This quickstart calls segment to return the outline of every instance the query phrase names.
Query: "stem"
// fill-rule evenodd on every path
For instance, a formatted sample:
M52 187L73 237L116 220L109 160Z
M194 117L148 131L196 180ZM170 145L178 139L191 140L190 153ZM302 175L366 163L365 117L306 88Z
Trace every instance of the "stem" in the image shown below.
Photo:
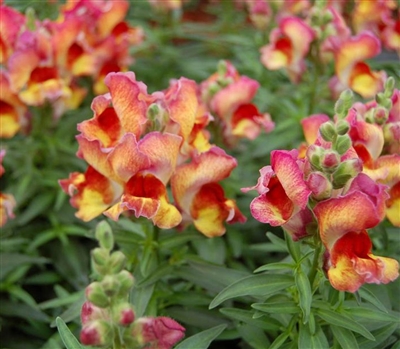
M309 277L311 287L313 288L313 286L317 272L319 268L320 257L322 250L322 245L320 241L319 243L318 241L317 246L314 252L314 257L311 269L308 277Z

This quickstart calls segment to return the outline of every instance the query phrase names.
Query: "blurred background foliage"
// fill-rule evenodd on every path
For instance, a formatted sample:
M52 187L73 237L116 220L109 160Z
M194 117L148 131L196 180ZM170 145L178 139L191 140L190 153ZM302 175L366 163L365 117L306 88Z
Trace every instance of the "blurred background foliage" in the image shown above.
M256 30L249 22L244 11L238 11L230 0L211 5L207 1L195 0L185 4L184 12L160 13L151 8L147 1L132 1L127 19L129 23L144 28L145 38L141 45L133 47L131 53L135 60L130 70L134 71L138 80L146 83L149 92L165 89L171 79L183 76L201 82L214 72L220 59L230 60L241 74L257 80L261 85L255 103L261 111L270 113L277 127L270 135L262 134L254 141L242 141L236 149L226 150L238 160L238 166L223 184L228 197L236 197L240 209L248 218L247 224L230 226L227 234L220 238L208 239L191 228L179 235L174 231L162 231L157 246L147 237L154 233L152 224L144 220L134 222L124 219L112 224L118 246L127 256L129 269L139 276L131 295L138 315L168 315L181 322L187 329L187 336L220 324L227 324L228 328L212 348L260 348L251 341L251 332L260 330L257 320L249 319L241 321L236 317L214 309L208 311L208 306L217 293L237 279L249 275L260 265L281 260L286 254L285 249L266 238L266 226L251 218L248 206L254 194L243 194L237 189L256 184L260 167L268 164L271 149L294 149L303 139L300 120L313 113L333 114L333 102L330 98L327 81L330 74L319 76L315 85L313 72L307 72L301 85L293 85L283 71L268 71L259 62L259 48L267 42L268 34ZM56 125L51 123L50 114L44 107L31 108L33 129L29 136L18 135L9 140L2 140L2 146L8 150L3 165L6 171L1 180L1 192L13 193L17 202L16 217L0 230L0 309L1 347L13 349L63 349L54 321L56 316L61 316L77 334L80 328L79 313L84 299L83 292L90 279L89 251L94 247L93 230L100 218L86 224L74 217L74 210L58 184L59 179L68 177L70 172L85 170L86 164L75 156L78 146L75 140L77 123L92 117L90 105L94 94L89 94L79 109L65 113ZM379 234L372 234L377 255L388 255L399 260L399 231L388 226L379 226ZM29 8L33 8L38 19L56 19L61 1L25 1L11 0L4 3L24 13ZM398 299L399 284L398 280L375 293L383 303L391 303L395 310L400 310ZM389 55L373 62L374 68L384 69L391 75L399 79L398 60ZM283 237L282 229L273 229L274 234ZM241 327L233 325L239 322L244 325L241 332L236 329ZM310 96L316 92L316 98L310 102ZM243 318L250 317L243 309ZM235 304L239 308L241 304L240 298ZM159 265L159 259L168 262Z

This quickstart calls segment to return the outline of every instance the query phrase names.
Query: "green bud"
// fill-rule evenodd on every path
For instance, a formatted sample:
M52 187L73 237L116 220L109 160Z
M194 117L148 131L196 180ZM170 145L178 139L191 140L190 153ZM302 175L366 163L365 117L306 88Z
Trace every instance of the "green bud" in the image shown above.
M123 294L121 295L127 294L128 291L133 287L134 283L134 278L132 274L126 270L123 270L116 275L115 276L116 279L119 283L119 294Z
M346 134L344 135L339 135L336 140L333 146L334 150L335 150L341 155L342 155L348 151L346 150L349 150L352 144L350 137Z
M351 90L347 89L348 90L343 91L340 96L337 102L336 102L334 110L335 110L335 114L337 114L339 118L344 118L347 114L348 110L349 110L353 103L353 93Z
M324 123L320 126L319 130L323 139L328 142L332 142L335 137L337 136L335 127L332 121L329 121Z
M103 289L105 294L109 297L111 297L115 296L118 292L120 287L120 283L115 276L116 275L106 275L101 282L101 285Z
M160 108L158 104L156 103L154 103L150 105L147 110L147 118L151 121L153 121L157 119L159 114L160 114Z
M109 299L104 290L102 286L99 282L92 282L86 289L86 296L87 300L88 300L96 306L102 308L106 308L109 304Z
M109 251L106 250L102 248L96 248L91 251L91 253L92 259L94 264L96 264L100 266L105 266L107 262L109 259Z
M359 158L354 158L345 161L341 163L333 174L333 182L332 180L333 188L336 189L343 188L349 180L357 176L362 170L362 162Z
M376 124L381 125L385 124L388 119L389 116L389 112L386 108L377 106L379 107L375 108L373 114L374 120Z
M97 226L96 229L95 236L98 241L99 241L100 247L101 247L109 251L114 247L114 240L112 230L109 224L105 221L101 221Z
M109 261L108 268L109 266L109 273L112 274L116 274L118 273L125 267L126 259L125 255L120 251L114 251L111 255Z
M26 25L29 30L34 31L36 28L36 16L35 11L32 7L28 7L26 10L25 14L26 20Z
M336 125L336 131L338 135L343 135L347 134L350 129L350 125L346 120L342 119L343 120L339 120Z
M227 62L224 60L220 60L218 63L217 67L217 71L220 77L225 77L226 74L228 69L227 68Z
M395 80L391 75L386 81L384 87L385 91L384 93L386 97L391 97L393 94L395 86Z
M322 170L321 163L321 159L324 153L324 149L322 147L314 145L312 145L308 147L307 151L306 156L314 170Z

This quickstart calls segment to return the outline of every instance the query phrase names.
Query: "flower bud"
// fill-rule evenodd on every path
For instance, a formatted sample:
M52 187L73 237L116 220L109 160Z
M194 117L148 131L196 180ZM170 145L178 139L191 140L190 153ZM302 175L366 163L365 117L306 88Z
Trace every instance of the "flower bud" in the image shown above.
M133 307L130 303L125 302L118 304L113 310L113 318L115 322L122 326L127 326L134 322L135 320L135 316L134 312Z
M391 75L386 81L384 85L384 93L386 97L391 97L394 91L395 85L395 80Z
M110 335L111 328L110 324L103 320L95 320L83 326L83 327L80 333L80 340L83 345L94 346L103 346L111 342Z
M328 198L331 197L332 189L332 185L328 178L322 173L320 172L311 172L307 180L307 184L310 189L311 189L312 193L312 197L317 200L323 200Z
M357 176L362 170L362 162L359 158L354 158L345 161L341 163L333 174L333 179L332 183L334 189L338 189L344 187L349 180Z
M96 306L103 308L107 307L109 304L109 299L104 290L102 286L99 282L92 282L86 289L86 298L92 303Z
M132 334L138 341L142 345L149 345L155 348L169 349L173 347L175 343L176 343L184 337L185 328L171 318L165 317L159 317L155 318L147 317L143 317L136 320L132 329Z
M106 250L102 248L96 248L91 251L91 253L92 259L94 263L100 266L105 266L109 258L109 251Z
M374 109L374 111L373 118L376 124L381 125L385 124L388 119L389 115L389 111L387 109L380 106Z
M133 287L134 283L134 278L132 274L126 270L123 270L114 276L119 283L119 293L121 294L125 294Z
M335 127L332 121L329 121L322 124L319 129L321 135L324 140L328 142L332 142L333 140L337 135Z
M109 261L108 268L109 266L109 273L112 274L116 274L120 272L124 267L126 262L126 258L124 254L120 251L114 251L111 255Z
M119 292L120 283L115 275L106 275L101 282L101 285L103 289L105 294L109 297L112 297Z
M98 241L99 241L100 247L110 251L114 246L114 240L111 228L109 224L105 221L100 221L102 222L99 222L96 228L95 236Z
M335 151L331 150L326 150L321 158L321 165L325 172L332 173L337 167L340 162L340 158L339 154Z
M344 118L347 114L348 110L349 110L353 103L353 93L351 90L347 89L341 93L339 98L335 105L335 114L337 114L339 118Z
M323 156L324 150L323 148L315 145L310 145L307 149L306 156L314 170L322 170L321 163L321 157Z
M81 323L84 325L92 321L100 319L104 319L106 316L106 311L103 309L96 306L90 302L88 301L87 301L83 303L81 311Z
M348 133L350 129L350 125L346 120L342 119L336 123L336 131L338 135L344 135Z
M350 137L346 134L344 135L342 135L338 136L333 147L337 152L341 155L345 154L350 148L352 144Z

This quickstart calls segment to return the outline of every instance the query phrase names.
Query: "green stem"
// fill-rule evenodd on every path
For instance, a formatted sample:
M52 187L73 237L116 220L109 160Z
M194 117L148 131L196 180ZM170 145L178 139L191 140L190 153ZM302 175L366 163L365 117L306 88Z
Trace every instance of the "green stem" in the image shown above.
M314 256L312 266L308 276L310 281L310 284L313 290L313 286L318 269L319 271L320 258L322 250L322 245L320 241L319 243L318 241L317 246L314 252Z

